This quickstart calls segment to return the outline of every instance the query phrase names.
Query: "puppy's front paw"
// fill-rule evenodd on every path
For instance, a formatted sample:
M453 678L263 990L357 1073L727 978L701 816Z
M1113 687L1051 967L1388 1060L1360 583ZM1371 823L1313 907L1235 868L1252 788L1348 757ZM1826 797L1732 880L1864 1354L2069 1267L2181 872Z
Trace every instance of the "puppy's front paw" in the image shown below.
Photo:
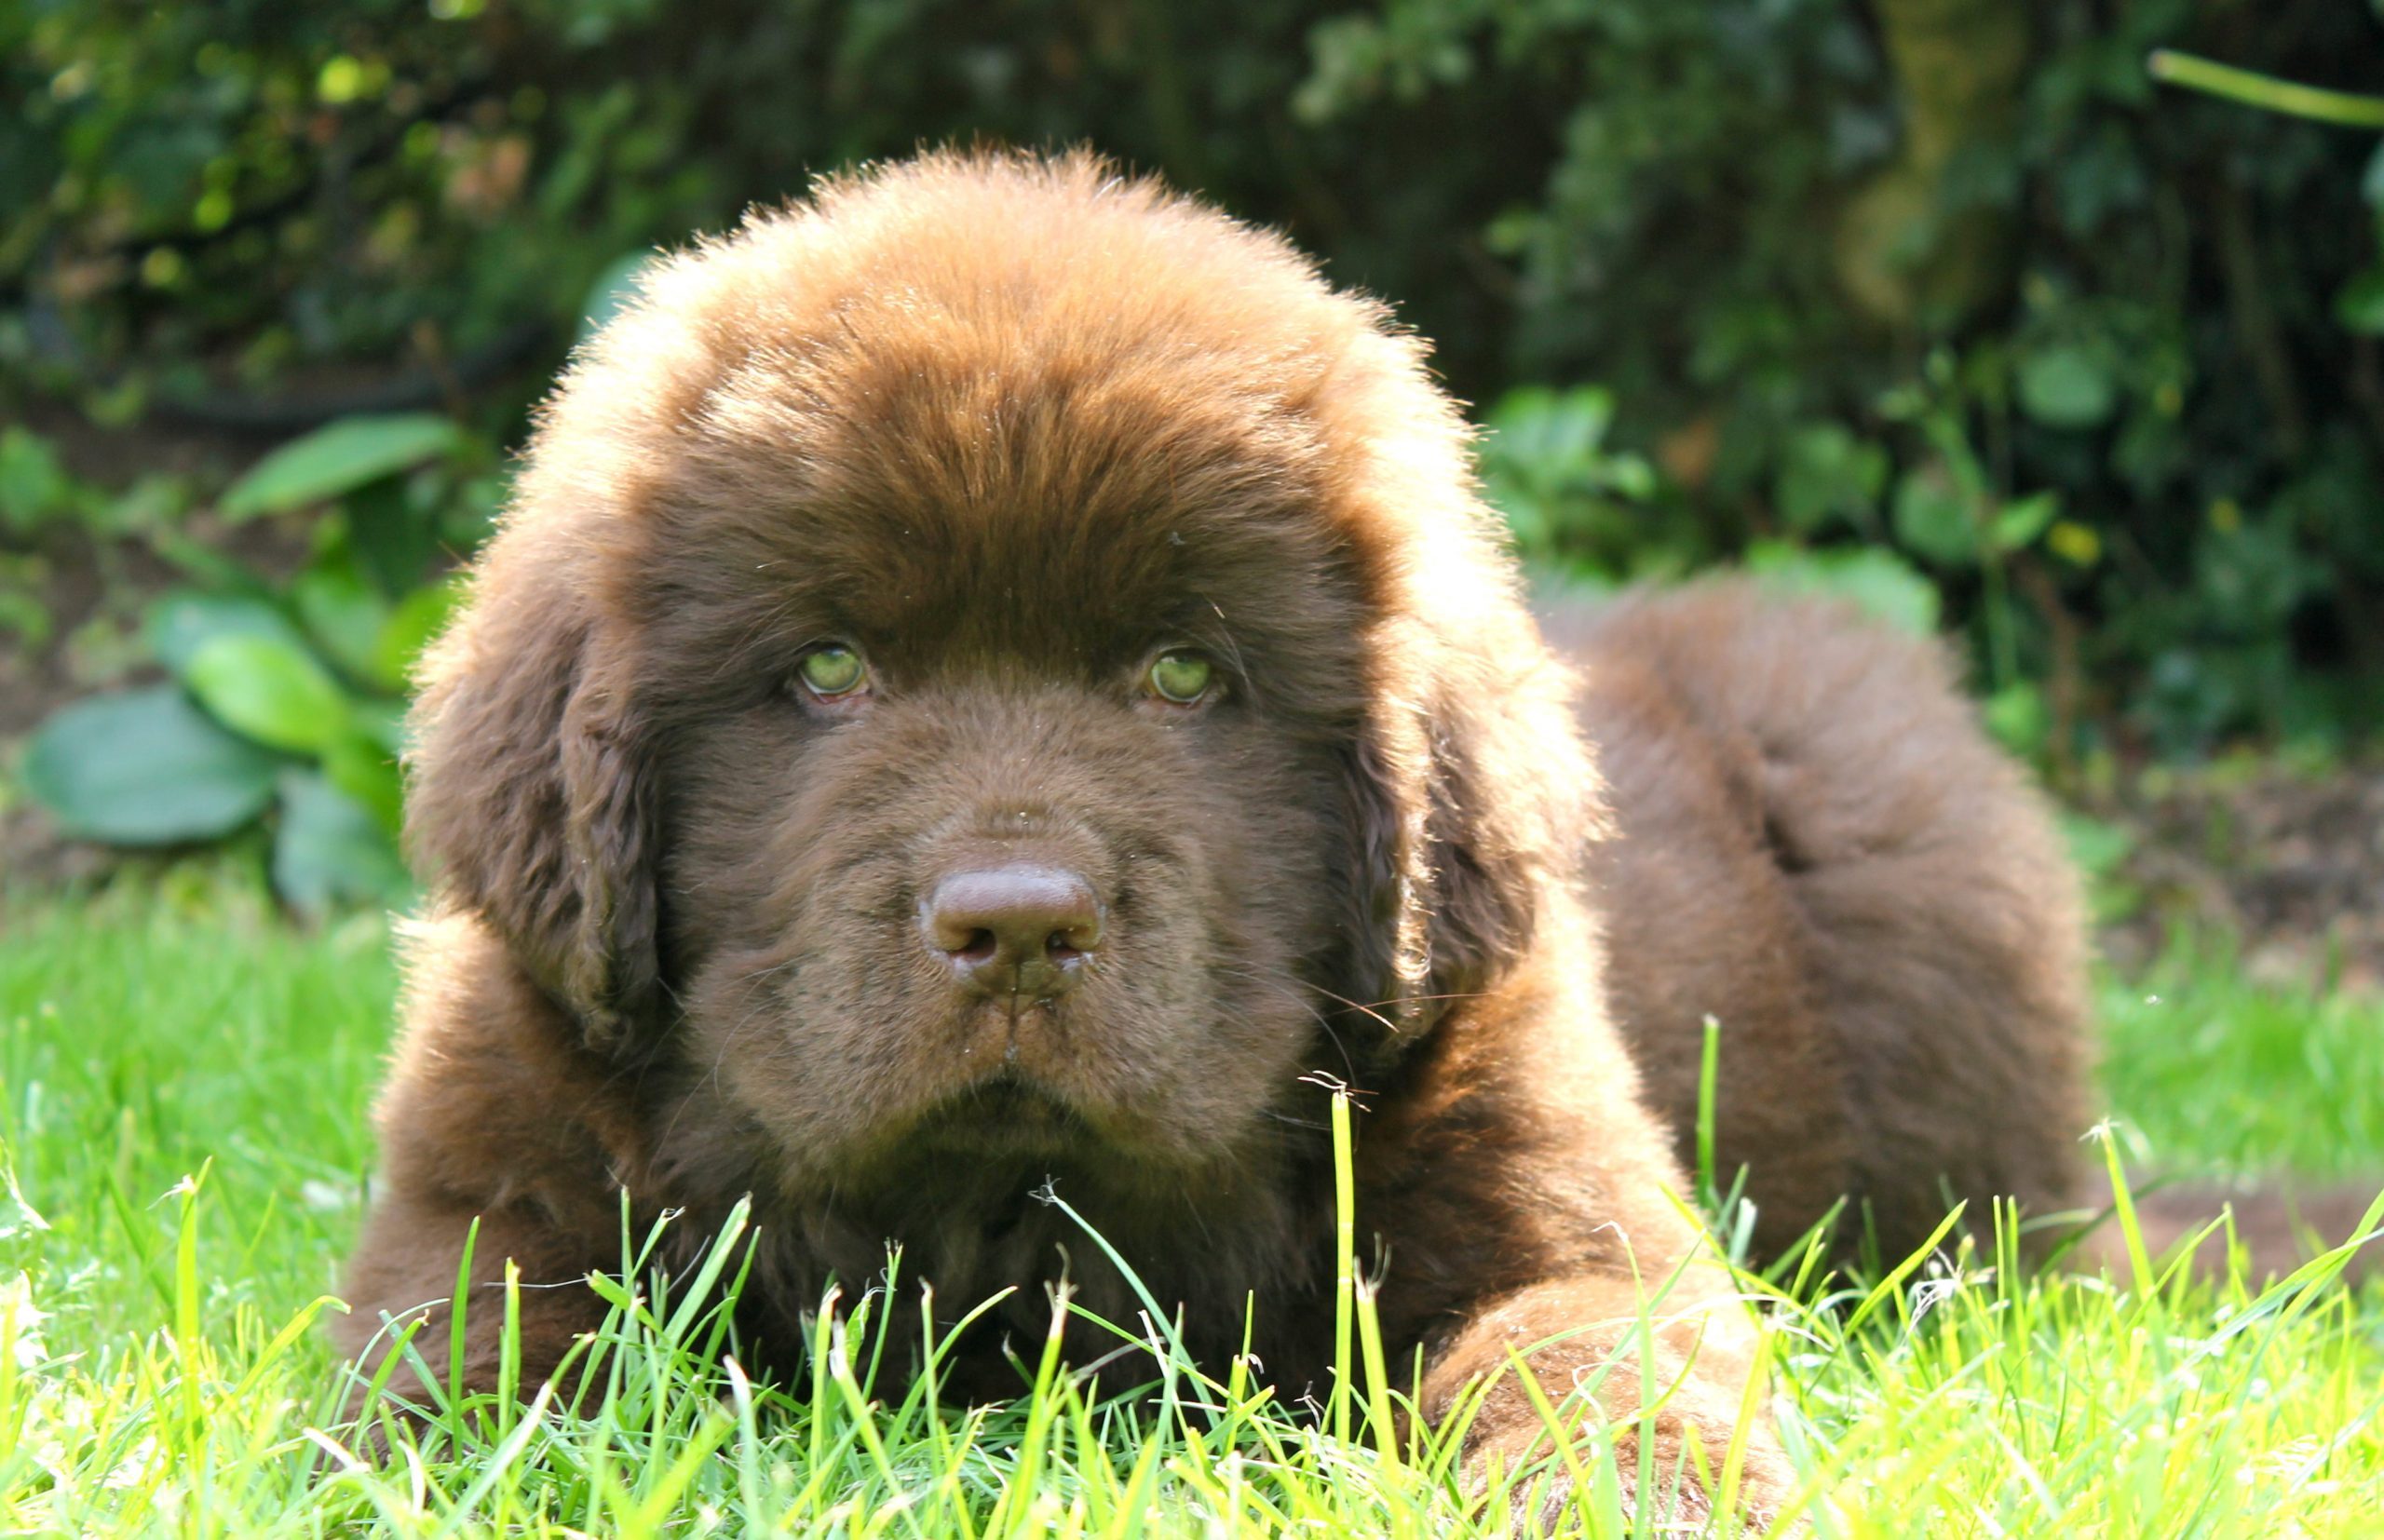
M1557 1449L1558 1433L1536 1416L1519 1416L1475 1427L1469 1436L1467 1457L1470 1492L1493 1506L1506 1508L1511 1533L1523 1540L1545 1536L1602 1534L1615 1519L1626 1521L1646 1508L1659 1533L1755 1535L1768 1534L1795 1483L1794 1471L1767 1429L1751 1429L1744 1435L1728 1514L1717 1522L1716 1497L1704 1479L1722 1480L1727 1452L1707 1443L1699 1457L1686 1453L1693 1433L1668 1417L1605 1434L1596 1424L1569 1420L1562 1435L1573 1444L1569 1452Z

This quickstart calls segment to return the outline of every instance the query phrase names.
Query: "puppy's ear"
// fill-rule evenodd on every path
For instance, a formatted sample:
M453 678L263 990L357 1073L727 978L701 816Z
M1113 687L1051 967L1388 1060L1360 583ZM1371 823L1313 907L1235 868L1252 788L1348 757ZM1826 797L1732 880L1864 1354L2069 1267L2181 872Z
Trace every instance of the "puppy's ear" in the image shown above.
M468 610L429 655L413 723L407 840L418 869L449 900L484 915L532 977L581 1019L592 1045L611 1052L628 1047L657 1009L657 887L654 871L656 811L644 727L626 669L609 662L576 585L512 549L492 548Z
M1567 708L1566 681L1517 608L1513 634L1502 646L1402 643L1392 655L1437 660L1430 677L1400 680L1376 688L1375 710L1348 763L1348 794L1359 880L1354 890L1354 986L1371 993L1353 994L1402 1040L1426 1030L1455 1002L1489 987L1534 944L1552 885L1571 883L1586 842L1601 831L1595 777Z
M1348 898L1351 911L1343 924L1349 941L1346 1003L1376 1031L1361 1031L1360 1037L1388 1048L1417 1028L1432 969L1428 922L1431 877L1426 825L1428 766L1419 736L1377 703L1377 714L1352 746L1343 773L1353 876Z

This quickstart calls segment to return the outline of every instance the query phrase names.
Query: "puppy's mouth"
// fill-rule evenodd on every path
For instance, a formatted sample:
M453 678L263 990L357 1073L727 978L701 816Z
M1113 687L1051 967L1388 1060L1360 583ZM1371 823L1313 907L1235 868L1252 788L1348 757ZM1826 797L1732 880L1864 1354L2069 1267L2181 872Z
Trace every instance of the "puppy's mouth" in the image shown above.
M1094 1130L1063 1096L1012 1068L1007 1068L943 1100L921 1116L916 1128L921 1141L957 1152L983 1154L1038 1153L1080 1148L1097 1139Z

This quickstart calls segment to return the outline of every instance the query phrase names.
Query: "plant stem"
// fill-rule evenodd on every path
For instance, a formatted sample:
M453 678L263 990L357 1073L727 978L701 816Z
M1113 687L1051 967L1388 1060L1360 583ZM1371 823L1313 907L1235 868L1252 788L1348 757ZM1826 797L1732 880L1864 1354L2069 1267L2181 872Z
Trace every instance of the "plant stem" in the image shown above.
M2160 49L2148 56L2147 70L2154 78L2275 112L2344 127L2384 130L2384 97L2348 93L2297 84L2173 50Z

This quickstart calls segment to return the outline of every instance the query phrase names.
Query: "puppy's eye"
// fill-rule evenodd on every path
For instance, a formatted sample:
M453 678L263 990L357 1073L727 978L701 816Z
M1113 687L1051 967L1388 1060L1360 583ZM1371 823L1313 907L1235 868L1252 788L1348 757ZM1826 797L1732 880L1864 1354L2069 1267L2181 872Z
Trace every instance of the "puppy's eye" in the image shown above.
M1214 681L1214 669L1210 660L1198 653L1186 650L1171 650L1153 660L1145 679L1153 694L1172 704L1188 706L1198 703L1210 694Z
M867 669L857 651L839 643L825 643L806 653L798 664L798 674L806 689L825 701L854 696L867 685Z

